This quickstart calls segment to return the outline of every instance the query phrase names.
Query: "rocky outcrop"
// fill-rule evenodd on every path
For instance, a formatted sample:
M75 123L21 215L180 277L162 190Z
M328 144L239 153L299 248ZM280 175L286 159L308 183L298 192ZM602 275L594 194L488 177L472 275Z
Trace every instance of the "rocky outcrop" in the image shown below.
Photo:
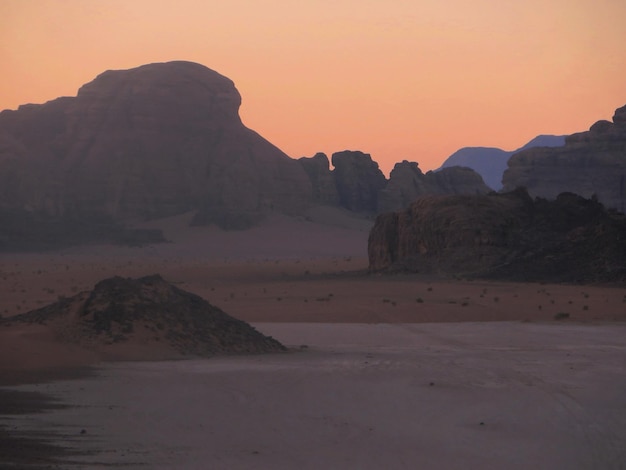
M377 163L372 160L370 155L359 151L343 151L332 154L333 173L338 194L340 205L349 210L359 212L375 212L377 208L378 191L386 186L387 182Z
M481 175L485 183L494 190L500 190L502 187L502 177L504 172L507 168L507 162L512 155L525 149L537 147L556 147L563 146L565 142L565 136L545 135L541 135L536 137L520 148L512 151L506 151L498 148L484 147L465 147L457 151L446 159L438 171L443 169L457 166L471 168Z
M482 194L490 191L476 172L468 168L454 167L435 172L422 173L416 162L403 161L395 165L388 181L368 154L357 151L345 151L333 154L332 159L335 170L330 170L327 156L321 152L310 158L303 157L298 160L305 170L312 184L314 201L326 205L338 205L349 210L366 214L380 213L403 209L420 196L443 194Z
M136 351L166 348L177 354L204 356L224 354L279 352L287 349L277 341L263 335L246 323L230 316L197 295L184 291L165 281L158 274L135 279L116 277L100 281L91 292L83 292L42 308L1 321L0 327L8 328L16 324L46 325L52 330L59 342L74 343L90 349L102 350L115 349L116 345L132 345Z
M327 156L323 153L318 153L311 158L303 157L298 160L302 165L310 180L312 187L313 200L318 203L326 205L339 205L339 196L334 174L330 169L330 164Z
M484 194L490 191L489 187L485 185L480 175L470 168L460 167L451 167L435 172L422 173L416 162L409 162L405 160L396 164L390 174L390 178L385 188L378 193L378 212L381 213L401 210L421 196L430 195L457 194Z
M199 64L178 61L145 65L134 69L105 72L79 90L76 97L65 97L40 105L27 105L0 113L0 207L42 213L50 216L81 218L99 214L119 220L162 217L194 210L200 211L196 222L228 224L231 217L253 220L270 211L298 213L311 201L311 189L309 179L299 164L242 123L238 114L241 98L231 80Z
M566 138L565 146L556 148L537 148L520 152L512 156L503 177L504 190L510 190L520 186L526 187L530 195L552 199L565 190L586 197L596 196L598 200L608 207L624 212L626 208L626 106L616 110L613 121L600 121L591 126L589 131L574 134Z
M561 194L553 201L532 198L522 188L510 193L467 196L430 196L420 198L404 211L379 215L369 236L368 249L370 269L374 271L396 269L445 275L496 278L527 281L626 281L626 216L606 209L599 202L568 193Z

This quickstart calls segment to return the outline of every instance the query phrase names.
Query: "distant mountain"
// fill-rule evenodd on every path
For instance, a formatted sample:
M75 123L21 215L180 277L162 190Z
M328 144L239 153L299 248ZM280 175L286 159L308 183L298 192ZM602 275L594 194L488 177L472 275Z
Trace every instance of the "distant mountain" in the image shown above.
M541 135L536 137L523 146L516 150L510 151L506 151L498 148L484 147L466 147L459 150L446 159L442 165L437 171L446 168L458 166L471 168L481 175L485 183L494 190L500 190L502 187L502 176L507 167L508 160L513 154L526 149L536 147L557 147L565 145L565 136Z

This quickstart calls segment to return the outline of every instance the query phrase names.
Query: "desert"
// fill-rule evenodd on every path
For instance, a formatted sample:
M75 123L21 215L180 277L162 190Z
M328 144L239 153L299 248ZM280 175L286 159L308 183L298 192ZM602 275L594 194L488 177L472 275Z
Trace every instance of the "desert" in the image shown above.
M176 60L102 72L72 95L0 111L0 468L309 469L459 469L463 468L618 469L626 467L626 334L626 218L624 211L625 106L585 131L567 136L539 136L517 151L489 152L499 163L481 151L464 150L464 166L452 164L424 173L416 161L398 161L387 177L372 155L352 148L295 159L245 125L239 113L243 97L231 79L197 62Z
M108 245L79 246L53 252L2 254L2 313L5 319L93 287L99 280L114 276L139 277L157 273L181 288L194 293L287 346L289 353L204 358L167 354L157 348L149 361L121 361L95 350L55 341L42 326L39 331L1 330L2 412L3 468L374 468L622 468L625 461L624 440L626 425L622 399L626 390L626 290L623 285L581 285L452 279L406 273L384 275L368 272L367 241L371 220L345 217L341 211L317 208L308 219L278 215L247 231L231 232L215 227L189 227L187 214L158 222L169 243L132 247Z

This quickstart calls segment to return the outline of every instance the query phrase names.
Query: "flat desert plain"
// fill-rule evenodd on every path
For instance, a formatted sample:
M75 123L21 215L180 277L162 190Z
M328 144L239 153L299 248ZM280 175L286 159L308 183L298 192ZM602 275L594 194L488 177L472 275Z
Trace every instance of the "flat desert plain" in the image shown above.
M562 285L439 279L413 275L384 276L367 273L366 246L370 222L321 209L305 219L274 218L247 232L225 232L213 227L191 228L183 216L160 223L171 243L143 247L83 246L48 253L0 254L0 314L9 317L91 288L97 281L115 275L134 277L158 273L181 288L197 294L290 347L290 353L205 359L164 357L156 350L152 361L110 362L105 354L58 342L44 330L13 328L0 334L0 444L0 468L144 468L219 469L364 468L485 469L515 468L626 469L626 286Z

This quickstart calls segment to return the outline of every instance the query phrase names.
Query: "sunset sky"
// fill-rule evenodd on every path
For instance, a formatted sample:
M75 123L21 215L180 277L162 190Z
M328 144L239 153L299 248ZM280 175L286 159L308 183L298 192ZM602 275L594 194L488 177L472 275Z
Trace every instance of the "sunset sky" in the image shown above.
M387 174L397 160L417 160L424 171L438 167L453 152L463 146L497 146L511 151L539 134L567 134L586 129L598 119L611 119L615 108L626 105L626 4L625 0L264 0L98 0L0 0L0 109L14 109L25 103L41 103L60 96L74 96L79 87L107 69L125 69L152 62L187 60L198 62L232 79L243 97L241 112L243 122L294 158L349 149L369 152Z

